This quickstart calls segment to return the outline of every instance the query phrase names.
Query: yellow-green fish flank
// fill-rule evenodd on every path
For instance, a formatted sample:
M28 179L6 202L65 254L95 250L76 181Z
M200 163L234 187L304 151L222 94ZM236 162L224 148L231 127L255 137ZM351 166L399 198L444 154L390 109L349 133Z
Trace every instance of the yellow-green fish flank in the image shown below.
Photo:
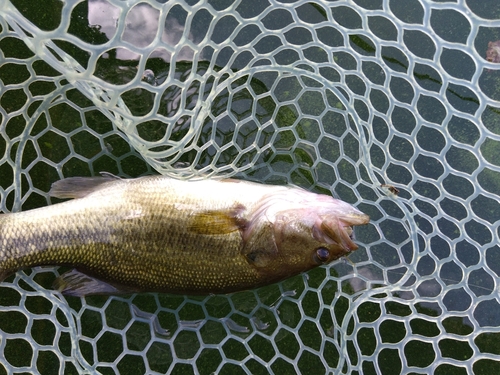
M357 248L351 238L353 225L367 224L369 217L348 204L324 195L319 195L297 188L265 185L235 180L181 181L162 176L153 176L134 179L120 179L107 175L102 177L85 178L81 177L64 179L55 183L50 194L55 197L76 199L50 206L20 213L0 215L0 281L20 269L43 265L68 265L76 269L61 276L54 285L64 293L73 295L110 294L149 291L190 294L228 293L270 284L334 260Z

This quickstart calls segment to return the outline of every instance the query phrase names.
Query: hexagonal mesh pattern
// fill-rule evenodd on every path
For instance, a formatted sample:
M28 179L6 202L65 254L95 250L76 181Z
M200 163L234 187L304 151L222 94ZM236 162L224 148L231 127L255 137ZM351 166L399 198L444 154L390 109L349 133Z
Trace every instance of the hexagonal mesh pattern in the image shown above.
M269 183L290 183L341 197L372 216L371 223L355 232L361 248L348 259L266 288L230 295L199 298L146 294L118 297L66 298L50 290L50 284L63 270L45 267L18 273L0 285L0 373L223 374L361 373L365 374L434 373L438 374L497 373L500 369L499 229L500 207L500 7L497 1L364 0L342 1L203 0L130 2L117 0L17 1L0 0L0 200L4 213L48 205L50 184L61 177L94 175L103 170L122 176L137 176L157 172L183 178L234 176Z

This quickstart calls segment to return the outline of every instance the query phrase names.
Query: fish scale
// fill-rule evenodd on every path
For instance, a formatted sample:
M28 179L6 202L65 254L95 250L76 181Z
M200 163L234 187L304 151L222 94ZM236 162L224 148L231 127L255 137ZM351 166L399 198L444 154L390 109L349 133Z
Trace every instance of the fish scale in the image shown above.
M344 202L296 188L265 185L234 180L185 182L162 176L153 176L127 180L107 175L101 177L64 179L55 183L51 191L52 196L76 199L35 210L0 216L0 229L2 244L0 263L0 277L4 278L18 269L42 265L67 265L75 268L55 281L55 287L64 293L73 295L110 294L150 291L189 294L226 293L270 284L346 255L357 247L350 238L351 226L368 223L368 217ZM328 249L328 258L317 260L316 249ZM329 235L320 228L327 225Z

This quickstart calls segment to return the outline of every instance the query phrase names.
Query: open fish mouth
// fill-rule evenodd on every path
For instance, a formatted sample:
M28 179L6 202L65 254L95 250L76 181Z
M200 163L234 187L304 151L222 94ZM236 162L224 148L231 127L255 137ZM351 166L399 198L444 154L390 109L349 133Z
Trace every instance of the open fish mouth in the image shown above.
M357 249L359 247L352 241L355 239L353 226L364 225L368 224L370 219L369 216L360 212L351 213L339 219L340 225L342 225L341 232L342 244L346 249L353 250Z
M356 212L343 215L340 217L330 217L318 220L313 229L313 236L318 240L330 244L337 244L344 248L347 251L352 251L357 249L358 247L354 242L354 231L353 226L358 225L363 225L369 223L369 216L361 213Z

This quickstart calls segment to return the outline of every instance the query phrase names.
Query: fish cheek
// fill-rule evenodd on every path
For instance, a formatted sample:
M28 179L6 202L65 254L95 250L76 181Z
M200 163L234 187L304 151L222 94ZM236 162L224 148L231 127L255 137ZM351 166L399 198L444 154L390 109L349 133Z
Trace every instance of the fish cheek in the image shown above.
M264 268L270 265L273 260L276 256L265 249L261 248L262 249L257 249L252 251L247 254L246 255L247 261L248 259L249 263L258 268Z
M274 228L273 224L267 222L254 229L249 236L243 235L242 246L241 253L251 265L257 268L264 268L270 265L275 260L278 255L278 249L274 234Z

